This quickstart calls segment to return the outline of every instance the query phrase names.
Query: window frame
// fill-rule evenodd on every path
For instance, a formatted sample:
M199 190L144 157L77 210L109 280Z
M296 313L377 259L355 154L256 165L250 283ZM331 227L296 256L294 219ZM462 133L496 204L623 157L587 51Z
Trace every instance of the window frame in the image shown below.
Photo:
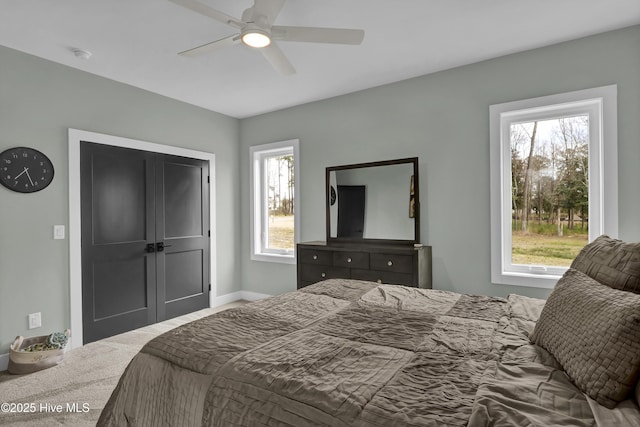
M293 139L284 141L263 144L250 147L250 207L250 217L251 260L293 264L297 263L295 246L299 241L300 207L299 194L299 139ZM265 161L266 158L288 154L292 154L294 159L294 246L292 250L286 250L270 249L265 247L266 239L265 231L267 227L268 215L268 202Z
M523 100L491 105L490 110L491 257L491 282L497 284L546 288L552 288L568 268L564 267L524 266L511 264L512 241L511 226L511 151L510 124L582 114L589 114L589 242L604 233L617 238L618 230L617 126L617 85L600 87Z

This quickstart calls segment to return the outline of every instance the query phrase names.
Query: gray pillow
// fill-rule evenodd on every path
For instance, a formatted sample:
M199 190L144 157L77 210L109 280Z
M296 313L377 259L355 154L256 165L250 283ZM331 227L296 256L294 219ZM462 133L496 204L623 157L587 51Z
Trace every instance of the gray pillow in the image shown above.
M584 273L599 282L612 288L619 289L640 293L640 243L628 243L602 235L584 247L572 263L571 267Z
M579 389L605 407L612 408L619 402L628 398L636 384L640 370L640 295L611 288L599 283L580 271L570 268L559 281L547 300L530 340L545 349L554 356Z

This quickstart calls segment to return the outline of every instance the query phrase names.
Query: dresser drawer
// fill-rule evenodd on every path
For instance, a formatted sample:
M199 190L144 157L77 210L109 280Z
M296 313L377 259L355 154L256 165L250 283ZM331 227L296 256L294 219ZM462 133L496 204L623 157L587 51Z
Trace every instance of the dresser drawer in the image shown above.
M307 264L330 265L332 264L332 251L326 251L310 249L299 249L298 254L298 262Z
M328 266L309 264L299 264L301 281L311 282L315 283L316 282L332 278L350 278L350 272L348 268L343 268Z
M396 284L417 287L413 280L414 276L411 274L390 272L386 271L362 270L355 269L351 271L351 279L364 280L386 284Z
M339 267L355 268L364 269L369 269L369 253L363 252L356 252L334 251L333 254L333 265Z
M411 274L413 271L413 256L409 255L388 254L382 253L370 253L370 266L371 270L374 270L388 272L407 273Z

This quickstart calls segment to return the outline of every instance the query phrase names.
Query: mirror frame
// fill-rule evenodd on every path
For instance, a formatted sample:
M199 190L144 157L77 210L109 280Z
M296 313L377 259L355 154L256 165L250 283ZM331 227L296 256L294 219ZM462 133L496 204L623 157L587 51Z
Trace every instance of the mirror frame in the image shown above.
M364 243L369 244L392 245L413 245L420 242L420 209L419 186L419 178L418 157L409 158L363 163L327 167L325 176L326 182L325 188L326 220L326 240L327 244L331 243L360 244ZM414 188L414 239L409 240L405 239L348 238L342 237L331 237L330 196L330 173L343 170L383 166L398 165L401 164L413 164Z

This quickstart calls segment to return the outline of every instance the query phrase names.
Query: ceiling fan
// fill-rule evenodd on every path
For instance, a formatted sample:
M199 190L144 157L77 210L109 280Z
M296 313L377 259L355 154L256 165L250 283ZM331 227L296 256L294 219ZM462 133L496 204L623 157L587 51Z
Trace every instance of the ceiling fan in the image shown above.
M357 29L348 29L309 27L277 26L273 24L286 0L254 0L254 5L243 12L241 19L237 19L195 0L168 0L174 3L204 15L235 28L239 32L232 35L179 53L179 55L190 57L201 55L240 42L250 47L258 49L276 70L284 75L290 75L295 73L295 69L275 42L277 41L346 44L357 45L361 43L364 37L364 31Z

